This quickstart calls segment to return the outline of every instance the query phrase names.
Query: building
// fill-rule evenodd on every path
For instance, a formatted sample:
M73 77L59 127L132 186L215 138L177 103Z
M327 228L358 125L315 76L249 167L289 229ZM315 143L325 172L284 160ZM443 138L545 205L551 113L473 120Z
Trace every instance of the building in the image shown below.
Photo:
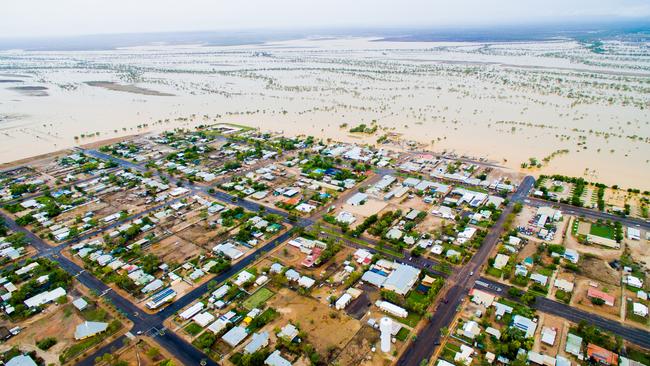
M200 312L204 307L204 305L202 302L198 302L193 305L184 311L179 314L179 317L184 320L190 319Z
M231 260L235 260L243 256L244 253L237 249L236 248L232 243L223 243L214 247L213 250L216 253L221 254L231 259Z
M7 361L6 366L38 366L37 364L30 356L26 355L18 355Z
M268 345L269 341L269 332L263 332L261 333L254 333L251 340L244 348L244 353L249 354L253 353Z
M505 267L508 263L509 259L509 256L502 254L497 254L494 261L493 267L500 270Z
M463 324L462 330L462 334L466 337L472 339L479 335L481 331L479 326L477 322L475 321L468 321Z
M357 206L362 204L368 199L368 195L364 193L358 192L357 192L346 201L346 203L353 206Z
M542 342L547 344L553 346L555 342L557 332L555 328L546 327L542 327L542 336L541 340Z
M383 311L398 317L404 318L408 316L408 311L403 308L394 304L390 303L390 302L378 300L375 305L381 309Z
M563 255L564 258L570 261L575 264L579 261L579 254L576 250L572 249L565 249L565 251Z
M280 350L276 350L268 356L264 363L269 366L292 366L292 363L287 360L281 356Z
M407 294L417 281L421 271L414 267L403 264L398 264L396 269L387 277L382 286L384 288L395 292L401 295Z
M341 211L337 216L335 219L336 221L341 223L350 225L356 221L356 219L354 215L346 211Z
M352 296L348 293L346 292L337 300L335 304L335 308L338 310L344 309L351 301L352 300Z
M288 341L292 341L298 336L299 332L297 328L293 325L289 323L283 327L277 335L277 337L279 337L287 339Z
M642 288L643 286L643 281L639 278L635 276L631 275L626 275L622 281L630 286L637 288Z
M512 325L513 326L521 330L525 333L526 338L530 338L534 335L537 325L534 321L528 318L518 315L514 315Z
M568 292L572 292L574 287L574 283L563 279L556 279L554 282L554 286L563 291Z
M484 305L487 309L487 307L491 306L494 301L495 296L491 294L481 290L475 288L470 291L471 301L479 305Z
M171 287L167 287L169 288L164 289L153 295L150 299L146 304L147 307L152 310L156 309L166 303L172 300L176 297L176 292Z
M628 239L633 240L639 241L641 236L641 233L639 229L638 228L628 227L627 229L627 233Z
M212 322L215 318L215 316L206 311L207 312L200 313L194 316L192 319L195 323L202 327L205 327Z
M76 340L80 340L91 337L97 334L104 332L108 327L108 323L102 322L98 322L86 321L78 325L75 330L74 336Z
M236 347L239 344L246 338L248 334L245 328L240 326L235 326L222 336L222 340L226 343L232 347Z
M565 352L574 355L580 359L582 359L582 338L573 334L569 333L566 340Z
M28 299L24 300L24 304L29 308L37 307L43 305L47 304L61 297L66 296L66 291L61 286L55 289L50 291L45 291L32 297Z
M592 287L589 287L587 292L587 296L590 298L600 299L604 301L604 305L605 304L609 306L614 306L615 300L614 296L610 295Z
M639 316L646 317L648 316L648 307L642 303L634 302L633 305L633 312L634 314Z
M606 365L618 365L618 355L610 351L591 343L587 347L587 357L594 360L599 363Z
M81 298L75 299L72 303L73 305L77 310L82 311L87 308L88 304L84 299L80 297Z

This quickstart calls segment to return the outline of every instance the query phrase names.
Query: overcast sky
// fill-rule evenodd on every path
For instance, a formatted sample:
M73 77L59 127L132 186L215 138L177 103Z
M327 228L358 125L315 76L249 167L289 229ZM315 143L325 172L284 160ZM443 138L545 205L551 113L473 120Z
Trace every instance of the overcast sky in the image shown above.
M211 30L236 29L289 29L311 27L363 27L400 26L423 27L504 24L528 22L575 21L588 18L650 17L650 0L391 0L162 0L3 0L0 9L0 37L21 37L143 32Z

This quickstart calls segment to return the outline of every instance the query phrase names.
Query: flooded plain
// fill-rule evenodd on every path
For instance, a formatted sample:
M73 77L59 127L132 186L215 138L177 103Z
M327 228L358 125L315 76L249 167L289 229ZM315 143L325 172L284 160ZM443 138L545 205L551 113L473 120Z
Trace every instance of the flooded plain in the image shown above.
M415 144L434 151L489 159L512 168L534 174L555 173L585 177L589 180L646 190L650 188L650 50L642 44L618 40L604 41L595 51L593 46L572 40L533 42L458 43L452 42L387 42L374 39L351 38L347 39L313 39L227 47L177 46L152 46L103 51L0 52L0 163L8 162L69 147L132 134L221 122L244 124L290 135L308 134L323 138L374 144L384 135L403 141L402 147ZM379 126L373 134L351 134L348 129L362 123Z

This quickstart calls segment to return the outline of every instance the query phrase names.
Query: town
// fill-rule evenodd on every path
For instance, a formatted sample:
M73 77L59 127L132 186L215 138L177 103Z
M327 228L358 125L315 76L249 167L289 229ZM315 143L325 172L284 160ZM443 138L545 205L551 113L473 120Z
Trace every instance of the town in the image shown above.
M241 125L220 123L156 133L140 134L36 157L0 170L0 314L0 360L11 366L63 364L92 365L394 365L414 366L525 365L555 366L588 365L650 366L650 325L647 275L650 268L650 193L559 175L533 177L485 159L439 154L385 136L373 144L345 143L306 136L290 137ZM350 133L364 133L370 126L353 126Z

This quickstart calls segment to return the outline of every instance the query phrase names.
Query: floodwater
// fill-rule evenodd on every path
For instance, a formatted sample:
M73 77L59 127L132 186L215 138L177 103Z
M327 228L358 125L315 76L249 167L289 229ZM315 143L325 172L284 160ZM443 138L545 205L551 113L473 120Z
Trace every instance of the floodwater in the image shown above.
M373 143L383 134L394 133L404 139L418 142L435 151L488 158L515 169L531 158L542 159L565 149L529 173L559 173L624 186L650 190L650 53L640 45L618 41L605 41L606 54L593 53L583 45L570 40L522 43L379 42L368 39L345 39L301 40L232 47L170 46L142 47L105 51L28 52L0 51L0 162L6 162L110 138L165 129L225 122L244 124L291 135L308 134L327 139ZM355 124L377 122L381 129L373 136L353 136L346 131Z

